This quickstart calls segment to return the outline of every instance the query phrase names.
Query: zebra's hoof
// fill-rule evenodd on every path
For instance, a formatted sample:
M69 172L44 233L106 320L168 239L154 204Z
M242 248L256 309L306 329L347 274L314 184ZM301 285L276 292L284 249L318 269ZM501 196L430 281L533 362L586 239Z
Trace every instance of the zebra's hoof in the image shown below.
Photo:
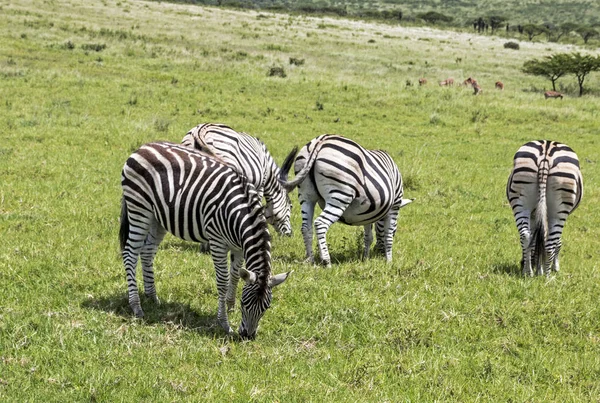
M144 313L140 306L132 309L136 318L142 318L144 317Z
M314 257L312 256L308 256L310 257L306 257L303 261L304 264L314 264Z

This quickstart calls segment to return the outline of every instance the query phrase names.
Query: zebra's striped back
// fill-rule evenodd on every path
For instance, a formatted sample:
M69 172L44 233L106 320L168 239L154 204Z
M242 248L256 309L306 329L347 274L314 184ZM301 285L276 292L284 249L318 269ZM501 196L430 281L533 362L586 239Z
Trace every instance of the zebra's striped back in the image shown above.
M549 270L551 265L554 270L558 270L558 255L561 245L561 235L568 215L576 209L580 202L583 194L583 182L578 158L574 151L566 145L553 141L540 140L526 143L515 153L513 169L509 178L506 191L520 234L523 251L523 269L526 274L531 274L532 264L537 266L539 274Z
M189 131L182 140L183 145L201 150L209 150L231 166L247 177L249 182L253 184L258 191L261 198L264 194L267 203L266 212L267 221L273 225L279 234L291 235L291 226L290 222L291 210L291 203L286 191L277 180L280 170L263 142L245 133L237 132L226 125L206 123L197 126Z
M312 220L315 204L319 204L323 211L315 221L321 259L326 265L330 265L329 254L325 239L325 235L330 225L338 221L351 225L365 225L365 256L367 256L372 239L370 235L372 223L381 221L377 227L378 244L382 245L388 261L392 259L391 248L393 236L396 231L397 216L399 209L412 201L403 199L403 186L400 171L388 153L380 150L367 150L354 141L338 135L323 135L314 139L302 148L295 160L295 179L288 181L282 177L281 182L289 192L298 185L299 189L298 193L302 211L302 229L308 261L312 259ZM293 156L284 162L281 171L285 174L291 167Z
M135 268L138 254L142 256L145 284L147 273L152 273L152 261L158 245L167 231L185 240L200 242L210 241L210 249L215 265L219 295L219 319L224 327L229 331L227 316L224 311L225 295L229 281L229 271L227 267L227 252L232 251L232 261L241 267L231 270L233 275L238 276L238 271L247 282L242 293L242 324L239 329L251 337L255 334L259 319L270 305L272 280L271 271L270 238L259 197L253 186L235 170L215 159L187 147L165 142L145 144L128 158L122 171L123 205L121 243L128 278L130 301L136 315L142 314L135 282ZM228 302L236 295L234 289L229 291ZM242 258L246 261L246 269L241 268ZM155 294L152 275L151 289Z

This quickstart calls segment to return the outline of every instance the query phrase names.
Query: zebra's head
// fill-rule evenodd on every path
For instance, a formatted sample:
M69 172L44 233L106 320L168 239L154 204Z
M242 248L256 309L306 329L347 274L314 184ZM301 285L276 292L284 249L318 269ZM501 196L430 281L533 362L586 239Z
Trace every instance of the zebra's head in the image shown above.
M255 339L259 321L266 311L270 306L272 298L272 289L285 281L291 272L283 273L274 276L270 276L266 282L260 280L256 274L244 268L240 268L240 276L246 283L242 290L241 305L242 318L238 332L241 337L245 339Z
M267 200L265 211L265 217L268 223L274 226L278 234L288 236L292 236L291 217L291 210L292 206L291 201L285 189L281 188L276 192L271 200Z

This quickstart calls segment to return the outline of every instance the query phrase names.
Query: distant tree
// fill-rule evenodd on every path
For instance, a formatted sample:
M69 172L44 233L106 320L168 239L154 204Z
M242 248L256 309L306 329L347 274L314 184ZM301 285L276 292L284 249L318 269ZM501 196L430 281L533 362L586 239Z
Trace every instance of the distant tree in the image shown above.
M569 22L560 25L557 30L555 37L555 41L559 41L562 36L568 35L572 32L575 32L579 27L579 25L575 23Z
M523 32L527 35L530 41L533 40L534 37L544 33L548 30L545 26L541 25L527 24L522 27Z
M423 19L425 21L429 23L435 24L439 22L451 22L454 18L437 12L431 11L426 13L421 13L417 15L417 18Z
M557 54L545 57L541 60L535 59L527 61L524 63L522 71L527 74L545 77L551 81L553 90L556 91L556 87L555 84L557 80L568 72L569 65L571 64L571 58L566 54Z
M576 32L581 36L584 41L585 44L587 44L589 40L590 39L594 37L598 37L600 34L596 29L589 27L580 27Z
M498 29L502 27L507 20L507 18L502 16L490 16L486 19L489 21L489 26L491 27L492 33L493 34Z
M596 56L596 57L589 55L581 55L579 52L568 55L568 60L566 63L566 72L575 75L577 79L579 87L579 95L582 96L584 91L583 85L586 77L591 72L600 70L600 57Z

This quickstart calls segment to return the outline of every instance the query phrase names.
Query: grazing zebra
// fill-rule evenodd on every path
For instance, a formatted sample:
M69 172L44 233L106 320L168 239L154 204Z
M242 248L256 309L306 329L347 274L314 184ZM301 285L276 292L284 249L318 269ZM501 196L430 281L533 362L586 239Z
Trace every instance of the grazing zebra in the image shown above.
M284 281L289 273L271 276L270 238L260 199L254 187L232 168L202 153L183 146L165 142L157 142L144 145L131 155L125 164L122 173L123 194L120 233L120 241L128 286L129 304L137 317L143 317L136 280L137 256L141 257L144 281L144 290L147 296L158 302L154 282L153 261L158 248L167 231L185 240L199 242L210 242L210 250L215 268L218 294L218 320L227 333L232 333L228 318L226 306L230 309L234 308L237 284L240 276L245 282L241 298L242 319L238 333L243 337L251 338L255 336L259 320L271 304L271 289ZM227 253L231 251L231 268L228 272ZM242 267L244 259L247 269Z
M413 200L403 199L403 186L401 174L393 160L386 152L379 150L370 151L365 149L355 142L342 136L325 134L311 141L301 149L295 160L295 179L288 181L287 176L295 155L288 156L281 169L280 181L289 192L299 186L298 196L301 205L302 223L302 232L305 245L307 261L313 262L312 241L312 222L315 206L318 202L323 211L314 222L316 230L321 260L329 268L331 264L330 257L326 241L326 233L329 227L337 221L350 225L364 225L364 258L367 258L373 238L372 231L372 223L376 223L377 250L384 252L388 262L392 261L392 244L397 225L398 210Z
M554 99L560 98L562 101L563 97L563 94L559 92L555 91L547 91L544 93L545 99L552 98L556 98Z
M532 275L532 265L536 267L537 274L547 273L551 269L559 271L558 257L561 246L561 237L567 216L579 205L583 192L583 183L577 155L567 145L552 141L541 140L527 143L520 148L515 155L513 169L508 181L506 193L514 215L520 236L523 257L522 262L523 275Z
M186 146L202 150L206 149L218 156L224 161L247 177L249 182L253 184L258 191L262 201L263 192L266 200L266 208L265 215L269 223L273 225L279 234L291 236L292 232L290 220L291 212L291 203L286 191L279 183L278 178L280 170L263 142L256 138L244 133L237 132L225 125L208 123L196 126L187 133L181 142Z

